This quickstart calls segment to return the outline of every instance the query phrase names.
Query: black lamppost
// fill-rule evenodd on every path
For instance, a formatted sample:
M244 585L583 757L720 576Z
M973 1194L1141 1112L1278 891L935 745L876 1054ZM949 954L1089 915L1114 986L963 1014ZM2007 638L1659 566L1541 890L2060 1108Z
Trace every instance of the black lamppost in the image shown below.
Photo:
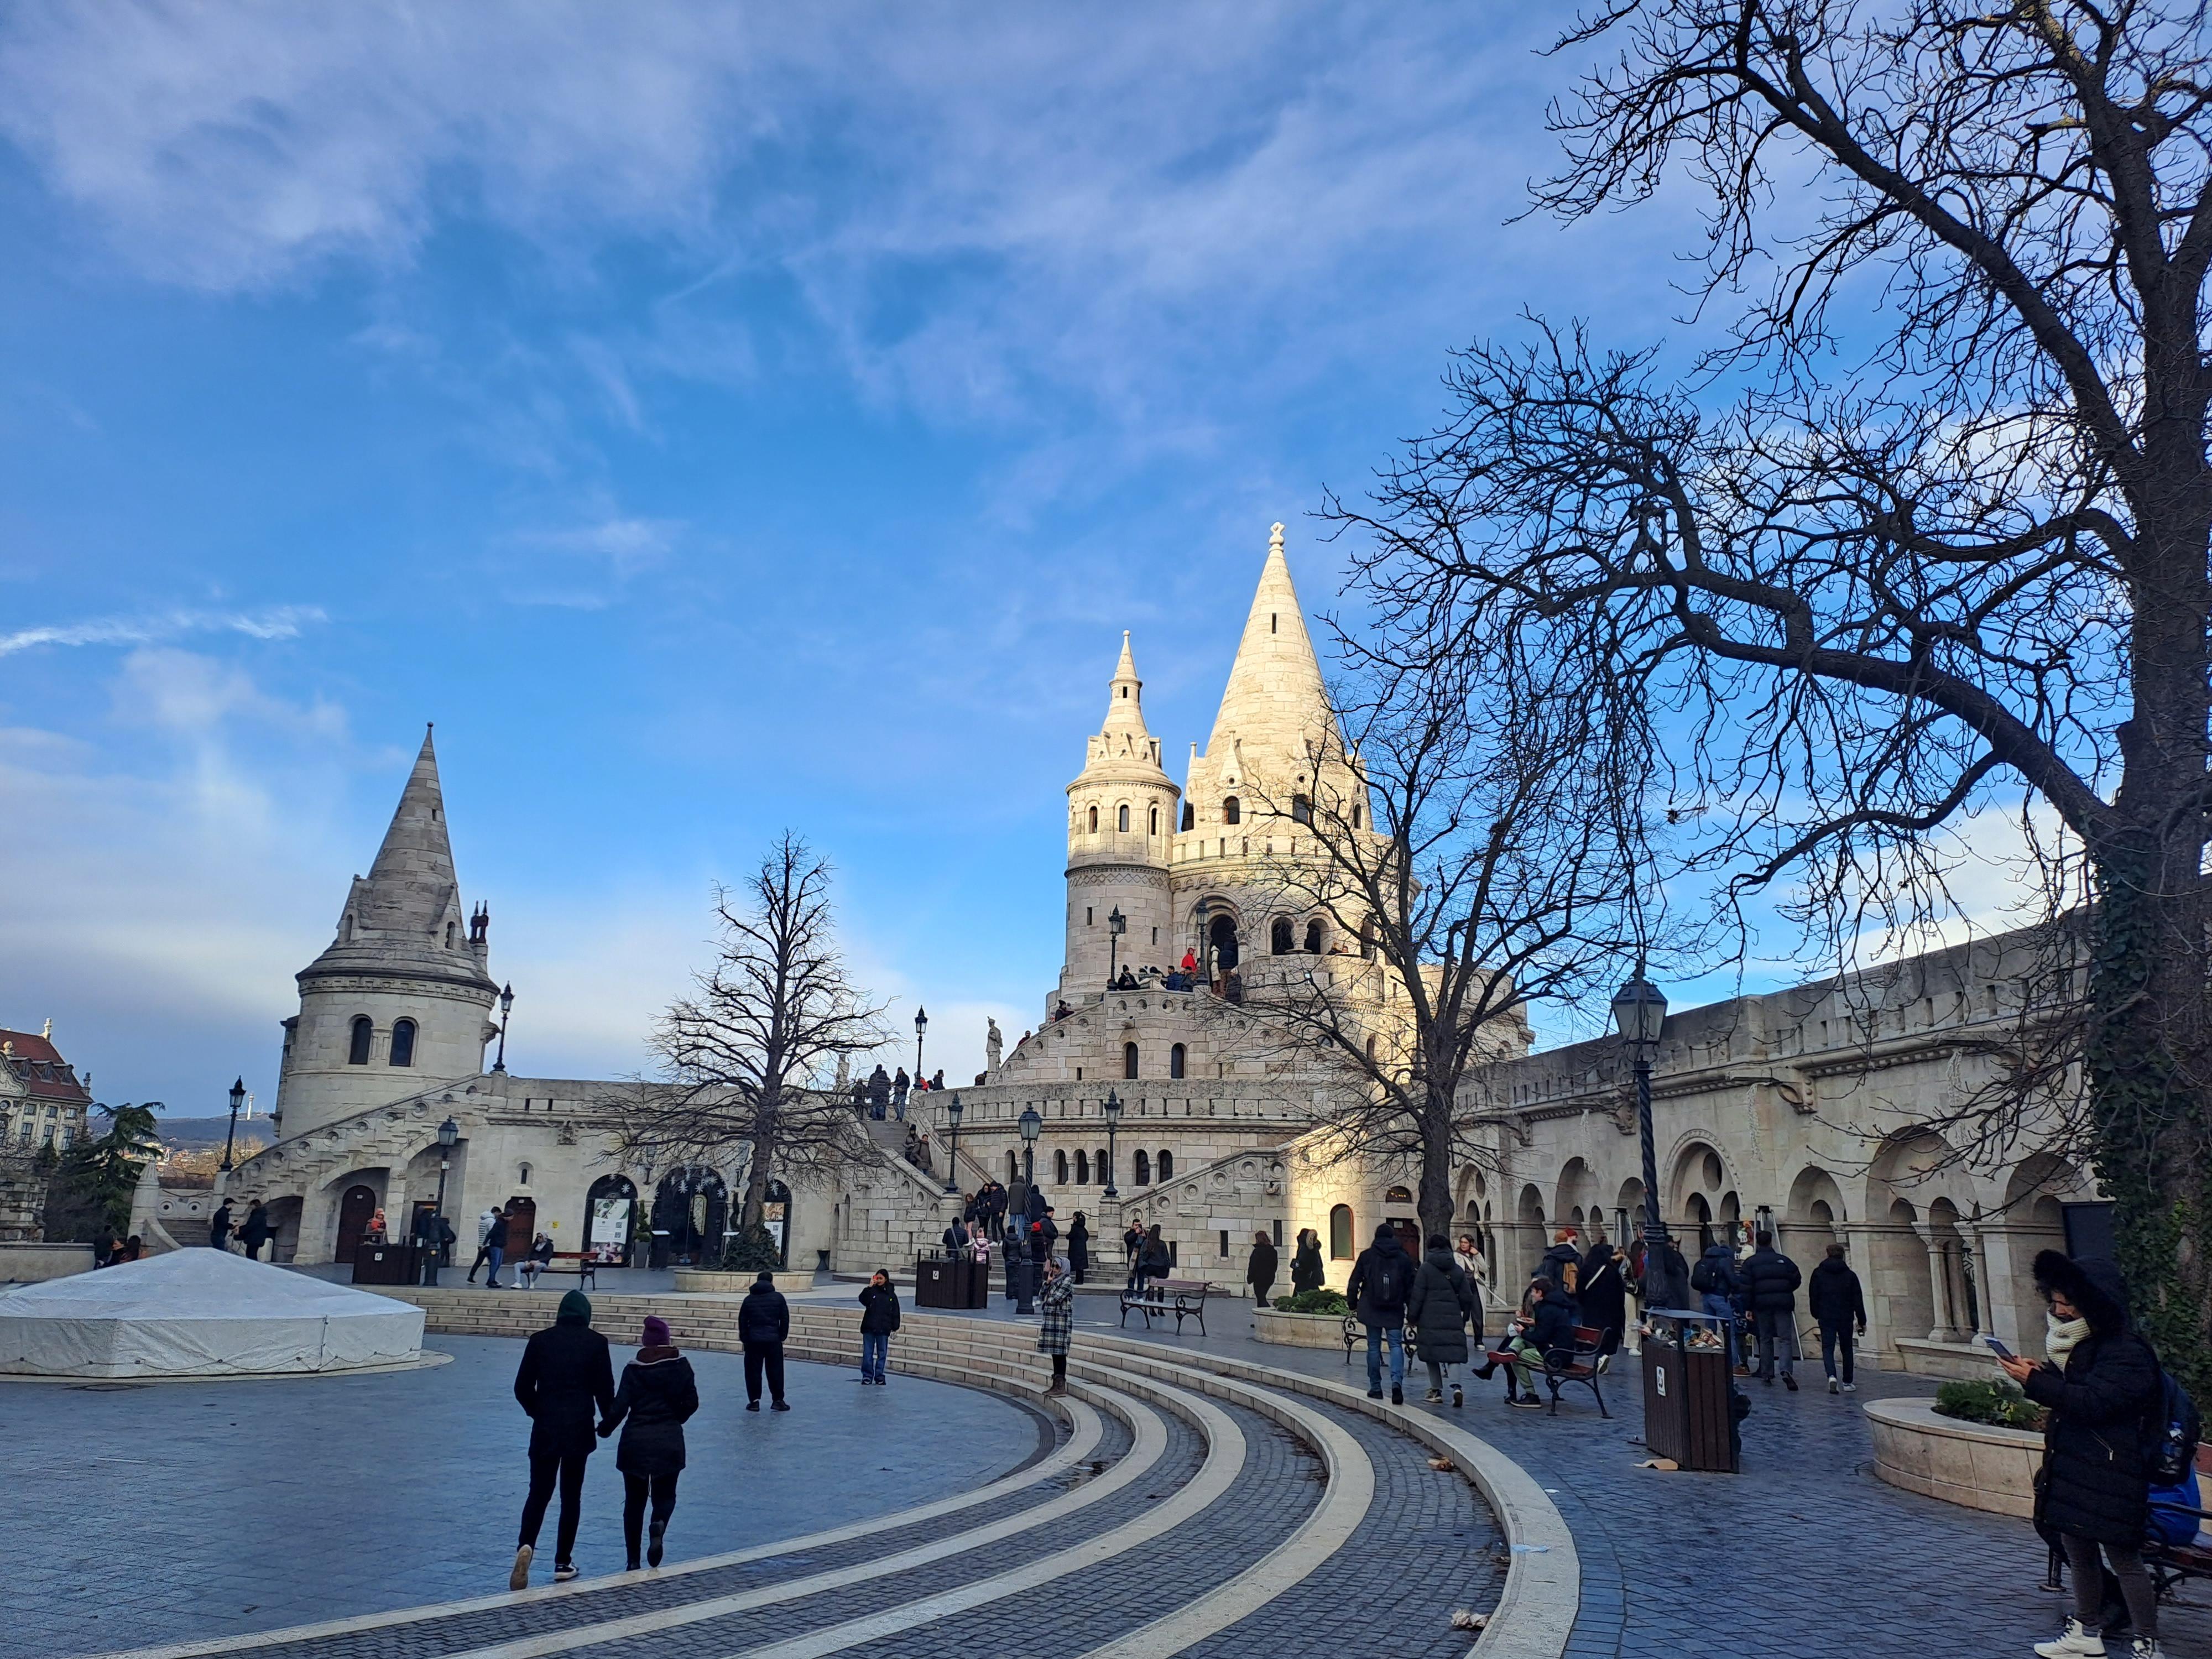
M234 1169L233 1158L235 1125L239 1113L244 1104L246 1091L241 1075L234 1083L228 1095L229 1119L224 1156L220 1166L221 1171L227 1174Z
M1118 957L1118 939L1127 931L1127 919L1116 906L1109 914L1108 920L1109 933L1109 973L1107 983L1109 989L1114 986L1116 977L1116 966Z
M1109 1133L1109 1146L1103 1198L1109 1201L1117 1200L1118 1193L1114 1176L1118 1124L1124 1108L1116 1092L1110 1088L1102 1107Z
M962 1191L957 1171L957 1139L963 1108L960 1097L956 1091L949 1097L945 1107L951 1126L951 1146L945 1191L947 1194L957 1195Z
M1632 978L1619 991L1610 1005L1619 1035L1628 1048L1633 1069L1644 1190L1644 1232L1645 1247L1644 1303L1645 1309L1680 1307L1687 1297L1687 1286L1675 1285L1667 1267L1666 1231L1661 1211L1651 1105L1651 1068L1662 1030L1667 1005L1663 994L1646 979L1640 960Z
M915 1074L915 1084L919 1085L923 1077L922 1059L924 1036L928 1021L925 1009L918 1007L914 1024L916 1038L916 1064Z
M436 1287L443 1249L445 1232L443 1212L452 1149L459 1137L459 1126L450 1115L435 1132L440 1150L439 1180L428 1249L422 1265L422 1282L427 1287Z
M1019 1133L1024 1144L1024 1162L1026 1206L1031 1202L1028 1195L1035 1193L1034 1161L1036 1143L1041 1133L1043 1121L1032 1105L1025 1106L1018 1121ZM1026 1218L1021 1233L1023 1258L1016 1263L1017 1315L1026 1316L1033 1312L1035 1263L1027 1252L1028 1228Z
M494 1073L505 1073L504 1048L507 1026L514 998L511 982L502 989L499 999L501 1013L497 1055L493 1070Z

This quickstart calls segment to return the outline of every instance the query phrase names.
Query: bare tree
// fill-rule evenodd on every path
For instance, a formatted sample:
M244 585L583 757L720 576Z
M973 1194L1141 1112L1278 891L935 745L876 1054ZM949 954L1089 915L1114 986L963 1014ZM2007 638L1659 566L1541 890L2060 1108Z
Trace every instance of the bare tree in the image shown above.
M2212 76L2203 5L2033 0L1993 7L1929 0L1873 9L1839 0L1623 0L1561 44L1617 43L1620 57L1554 117L1570 159L1538 201L1571 217L1646 196L1681 167L1712 201L1703 305L1717 307L1771 271L1710 352L1697 396L1656 373L1650 356L1598 354L1577 330L1542 328L1530 347L1478 346L1454 365L1452 418L1386 475L1375 510L1343 514L1372 532L1368 568L1389 624L1434 657L1474 629L1528 672L1582 686L1624 718L1667 732L1679 763L1673 805L1706 859L1749 888L1798 883L1797 914L1847 942L1869 920L1908 927L1942 917L1957 825L2003 799L2032 803L2064 839L2050 893L2056 909L2087 893L2089 941L2071 1033L2099 1176L2116 1203L2118 1249L2150 1333L2199 1390L2212 1387L2212 1053L2206 1012L2212 514L2203 293L2212 252Z
M715 962L696 977L696 994L674 1001L655 1027L650 1045L660 1061L661 1079L641 1084L621 1105L624 1154L653 1168L713 1160L742 1151L747 1170L737 1231L742 1238L761 1225L769 1184L774 1177L827 1173L872 1151L849 1101L828 1085L840 1062L876 1049L885 1039L879 1004L871 1003L849 981L835 936L830 895L830 866L799 838L787 831L741 890L717 888L714 902L720 934Z
M1633 939L1655 919L1638 911L1642 777L1622 773L1589 744L1594 725L1586 701L1516 696L1502 683L1476 684L1444 664L1418 676L1369 656L1361 703L1349 713L1358 742L1349 750L1333 727L1308 756L1312 793L1267 803L1289 854L1272 860L1268 872L1286 910L1318 921L1342 945L1339 954L1273 956L1248 976L1248 1000L1271 1015L1270 1026L1335 1078L1326 1142L1334 1158L1400 1159L1415 1171L1417 1208L1425 1234L1449 1233L1453 1218L1452 1170L1472 1164L1494 1169L1497 1114L1463 1089L1470 1068L1525 1045L1528 1006L1580 1000L1634 951ZM1346 638L1356 659L1375 647Z

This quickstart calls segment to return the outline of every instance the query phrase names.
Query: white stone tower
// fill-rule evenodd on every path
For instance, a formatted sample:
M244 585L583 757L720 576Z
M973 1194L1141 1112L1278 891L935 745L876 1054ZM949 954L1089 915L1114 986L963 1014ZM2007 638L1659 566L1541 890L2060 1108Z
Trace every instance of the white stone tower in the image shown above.
M1066 943L1060 994L1095 993L1106 988L1111 964L1167 966L1182 952L1175 938L1170 896L1170 859L1179 791L1160 765L1159 743L1148 732L1141 710L1141 688L1126 631L1102 730L1088 740L1085 766L1069 787ZM1125 931L1114 936L1111 919L1118 911Z
M368 878L355 876L331 944L297 976L301 1012L287 1021L277 1099L280 1134L288 1139L339 1117L413 1094L441 1080L476 1076L483 1069L484 1045L496 1031L488 1016L499 988L487 972L489 912L463 912L431 737L428 732Z

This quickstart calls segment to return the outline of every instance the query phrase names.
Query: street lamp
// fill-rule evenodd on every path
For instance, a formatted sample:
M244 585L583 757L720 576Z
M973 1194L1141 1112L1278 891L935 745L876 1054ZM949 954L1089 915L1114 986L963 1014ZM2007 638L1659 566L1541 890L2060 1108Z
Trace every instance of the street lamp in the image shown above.
M923 1040L928 1021L925 1009L918 1007L914 1024L916 1038L916 1064L915 1074L915 1083L919 1085L923 1076L922 1066Z
M232 1170L235 1126L238 1115L244 1103L246 1092L241 1076L234 1082L228 1097L229 1110L229 1124L227 1132L224 1157L220 1166L221 1171L227 1174Z
M437 1275L444 1247L443 1206L446 1194L451 1152L459 1137L459 1125L449 1115L437 1129L436 1135L441 1154L438 1185L429 1252L423 1267L422 1283L428 1287L437 1286Z
M1618 1032L1629 1051L1633 1069L1644 1191L1644 1234L1645 1245L1644 1303L1646 1309L1682 1306L1689 1287L1675 1285L1666 1267L1666 1231L1661 1211L1651 1105L1651 1067L1663 1026L1667 1004L1663 994L1645 977L1643 962L1638 960L1633 977L1618 992L1610 1005Z
M1035 1188L1034 1164L1036 1144L1041 1134L1042 1120L1033 1105L1027 1105L1018 1121L1019 1133L1024 1142L1024 1176L1025 1186Z
M1118 1193L1114 1176L1118 1124L1124 1108L1116 1093L1110 1088L1102 1107L1109 1133L1109 1146L1103 1198L1109 1201L1117 1200Z
M1109 914L1108 920L1109 933L1109 972L1108 984L1109 990L1113 986L1116 977L1116 965L1118 955L1118 939L1127 932L1127 919L1116 906Z
M507 1026L514 998L511 982L502 989L499 999L501 1014L497 1056L492 1071L495 1073L505 1073L504 1050Z
M1034 1158L1036 1143L1041 1133L1043 1121L1033 1105L1027 1105L1018 1121L1019 1132L1024 1146L1025 1210L1035 1207ZM1026 1316L1033 1312L1035 1264L1024 1250L1024 1258L1015 1264L1017 1285L1017 1316ZM1028 1230L1025 1224L1021 1234L1026 1246Z
M963 1108L960 1097L956 1091L949 1097L945 1108L951 1123L951 1149L945 1190L949 1194L957 1195L961 1190L957 1170L957 1139Z

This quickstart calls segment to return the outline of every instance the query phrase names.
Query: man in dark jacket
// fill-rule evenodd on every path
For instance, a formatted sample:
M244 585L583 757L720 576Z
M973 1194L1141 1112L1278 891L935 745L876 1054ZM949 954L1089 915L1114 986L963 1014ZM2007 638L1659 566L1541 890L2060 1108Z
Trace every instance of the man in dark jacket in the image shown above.
M1795 1293L1802 1283L1802 1275L1795 1262L1775 1249L1771 1236L1762 1234L1753 1254L1738 1270L1742 1294L1756 1328L1759 1356L1758 1374L1767 1385L1772 1384L1778 1364L1784 1383L1791 1391L1797 1391L1793 1366L1797 1344L1795 1320Z
M573 1548L580 1517L580 1499L588 1457L596 1446L596 1420L613 1411L615 1393L608 1340L591 1328L591 1304L580 1290L563 1296L555 1325L530 1337L514 1383L514 1396L533 1422L529 1447L530 1481L510 1582L511 1589L526 1589L538 1532L557 1480L561 1502L556 1533L556 1582L576 1577Z
M505 1211L494 1212L485 1241L485 1251L489 1263L486 1282L487 1288L501 1288L496 1277L504 1260L509 1240L509 1221Z
M1403 1404L1405 1310L1415 1273L1415 1265L1390 1225L1377 1225L1374 1243L1357 1258L1346 1291L1366 1331L1368 1398L1382 1399L1382 1350L1386 1340L1389 1348L1392 1404Z
M210 1244L219 1251L227 1249L228 1241L232 1230L233 1220L228 1200L225 1198L211 1218L210 1227Z
M1719 1327L1732 1365L1741 1365L1748 1356L1739 1353L1737 1324L1741 1284L1733 1248L1729 1243L1717 1242L1707 1247L1689 1274L1688 1287L1697 1299L1695 1306L1723 1322Z
M762 1271L739 1307L738 1324L743 1352L749 1412L759 1412L764 1374L774 1411L789 1410L785 1396L784 1345L790 1331L787 1299L775 1289L771 1273Z
M863 1310L860 1323L860 1382L864 1384L884 1386L889 1339L900 1327L902 1316L898 1297L887 1272L879 1268L857 1295Z
M1571 1305L1557 1285L1546 1276L1539 1276L1531 1284L1529 1312L1521 1316L1519 1331L1506 1346L1522 1358L1514 1369L1519 1389L1509 1396L1508 1404L1528 1408L1541 1408L1542 1402L1534 1387L1535 1374L1544 1367L1546 1355L1556 1350L1571 1350L1574 1343L1574 1316Z
M1830 1394L1856 1392L1854 1376L1854 1330L1863 1335L1868 1323L1861 1281L1845 1261L1846 1248L1842 1243L1831 1243L1807 1284L1808 1306L1820 1330L1822 1358ZM1840 1352L1840 1384L1838 1365Z
M2071 1569L2077 1611L2059 1638L2036 1645L2045 1659L2068 1659L2107 1652L2101 1636L2104 1584L2100 1548L2109 1563L2133 1621L2136 1653L2157 1652L2157 1597L2140 1554L2148 1524L2153 1440L2143 1432L2146 1419L2162 1416L2163 1383L2157 1356L2129 1322L2126 1286L2116 1265L2099 1258L2076 1261L2047 1249L2034 1259L2034 1279L2051 1304L2045 1346L2050 1358L2040 1365L2016 1356L1999 1362L2030 1399L2046 1407L2045 1452L2034 1517L2039 1528L2057 1534Z

